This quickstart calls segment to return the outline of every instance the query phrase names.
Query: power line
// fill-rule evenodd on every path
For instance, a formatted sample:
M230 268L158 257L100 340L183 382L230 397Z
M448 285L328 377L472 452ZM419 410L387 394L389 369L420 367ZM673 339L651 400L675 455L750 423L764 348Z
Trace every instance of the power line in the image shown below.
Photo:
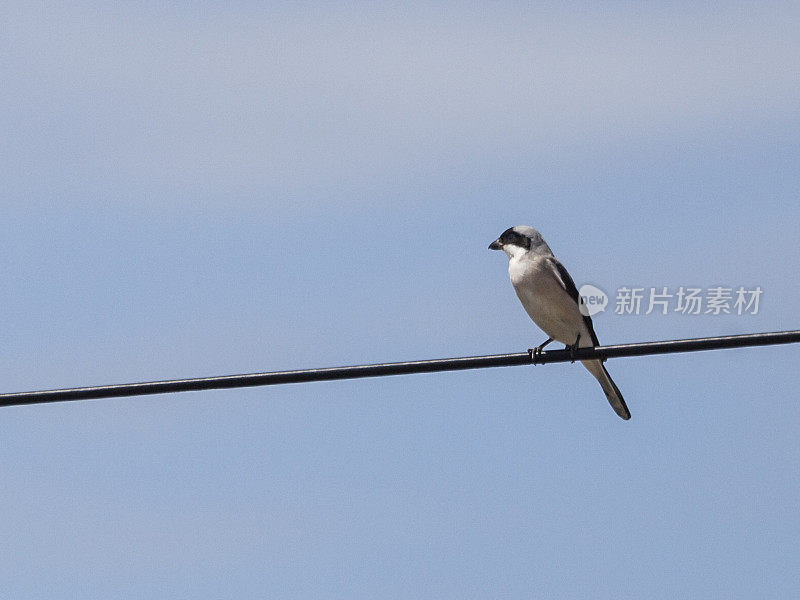
M0 406L7 406L179 392L260 386L381 376L551 363L598 358L600 359L755 346L795 343L800 341L800 330L790 331L661 341L581 348L572 353L566 349L544 351L538 354L531 350L519 353L401 362L224 376L51 390L0 394Z

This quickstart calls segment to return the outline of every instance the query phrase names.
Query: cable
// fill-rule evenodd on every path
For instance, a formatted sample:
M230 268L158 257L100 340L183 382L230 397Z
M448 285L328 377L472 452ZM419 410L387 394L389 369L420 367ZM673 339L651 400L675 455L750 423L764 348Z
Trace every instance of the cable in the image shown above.
M574 355L567 349L544 351L536 354L531 350L519 353L390 363L212 377L51 390L0 394L0 407L7 406L191 391L272 385L357 378L495 367L540 364L597 358L601 359L706 350L793 343L800 342L800 330L792 331L662 341L581 348L575 350Z

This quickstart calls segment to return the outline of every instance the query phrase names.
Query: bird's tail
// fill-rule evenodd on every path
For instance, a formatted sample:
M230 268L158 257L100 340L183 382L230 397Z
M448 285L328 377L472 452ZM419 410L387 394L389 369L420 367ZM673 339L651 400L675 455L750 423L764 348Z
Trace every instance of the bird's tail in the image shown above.
M614 410L622 419L627 420L632 417L627 406L619 389L613 381L605 367L600 360L588 360L581 362L599 382L609 402Z

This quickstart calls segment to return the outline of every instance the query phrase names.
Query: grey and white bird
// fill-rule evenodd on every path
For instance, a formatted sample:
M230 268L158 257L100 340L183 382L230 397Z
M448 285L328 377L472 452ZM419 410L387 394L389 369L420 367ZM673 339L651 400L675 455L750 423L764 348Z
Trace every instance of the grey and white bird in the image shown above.
M538 231L530 226L518 226L508 229L496 240L490 244L489 249L505 251L509 259L509 275L514 288L524 308L530 317L550 338L535 350L539 351L553 340L563 343L569 348L591 347L599 344L590 316L581 310L581 298L574 282L564 266L554 255ZM626 421L631 415L619 389L613 381L601 360L582 360L582 364L599 382L609 402L617 414Z

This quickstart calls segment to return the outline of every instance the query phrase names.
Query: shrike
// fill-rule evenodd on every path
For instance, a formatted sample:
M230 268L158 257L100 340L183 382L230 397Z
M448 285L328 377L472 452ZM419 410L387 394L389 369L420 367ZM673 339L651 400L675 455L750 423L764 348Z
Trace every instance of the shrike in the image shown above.
M550 338L536 348L537 352L554 340L564 343L568 348L590 347L599 345L590 316L581 311L582 300L573 280L565 268L552 252L537 230L528 226L517 226L507 230L496 240L490 244L489 249L502 250L508 255L510 278L518 297L529 316ZM582 363L599 382L610 404L618 415L627 421L631 416L622 395L610 376L601 360L583 360Z

